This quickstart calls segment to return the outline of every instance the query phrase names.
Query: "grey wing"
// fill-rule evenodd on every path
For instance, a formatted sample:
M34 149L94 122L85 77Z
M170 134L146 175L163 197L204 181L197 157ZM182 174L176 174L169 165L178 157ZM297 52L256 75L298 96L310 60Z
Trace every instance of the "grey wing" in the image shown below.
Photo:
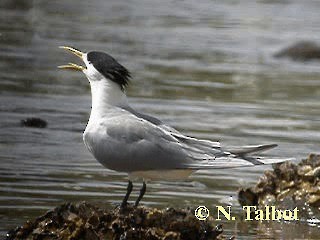
M190 145L190 147L198 148L203 150L206 151L216 151L213 153L220 155L221 152L220 143L207 140L201 140L181 134L180 132L173 128L167 125L160 120L152 116L141 113L140 113L129 107L125 110L129 111L136 116L145 120L157 126L179 140L181 142Z
M176 148L176 153L183 153L184 159L175 160L176 164L169 163L171 167L178 168L205 169L210 168L227 168L247 166L260 165L286 161L289 159L264 158L252 156L250 155L252 154L264 151L276 147L276 144L250 146L234 147L225 149L221 147L219 142L217 142L206 140L198 139L184 135L170 126L166 125L157 118L136 112L132 109L129 111L146 124L149 126L144 130L150 131L147 136L161 136L161 140L166 139L166 144L165 144L157 138L159 142L153 142L153 144L161 148L165 147L170 149L170 153L172 153L172 147ZM169 162L164 160L164 163ZM178 154L180 158L182 156ZM161 166L167 166L165 164Z
M219 142L215 142L207 140L201 140L181 134L180 132L173 128L165 124L160 120L152 116L141 113L140 113L129 107L127 107L126 111L128 111L139 118L143 119L157 126L177 139L182 143L189 145L190 148L198 148L198 150L209 151L210 153L219 156L222 152L222 156L229 153L223 152L222 151Z
M253 154L260 153L267 150L277 147L277 144L271 144L251 145L245 146L221 147L220 143L208 140L198 139L184 135L179 132L171 127L161 123L160 127L170 132L173 136L179 140L183 148L186 150L193 160L191 164L187 163L185 167L198 170L201 169L218 169L229 168L244 167L249 166L270 164L293 160L293 158L276 158L253 156Z
M293 158L280 158L260 157L251 154L259 153L268 150L277 146L276 144L258 145L252 146L248 146L236 147L228 148L228 151L224 151L216 147L210 149L208 145L208 141L199 140L198 139L199 143L195 145L202 145L200 149L207 152L209 156L206 161L203 161L206 159L196 158L193 159L198 160L191 163L187 163L185 167L191 169L199 170L202 169L222 169L229 168L244 167L258 165L263 165L277 163L294 160ZM202 154L199 156L203 157L206 155ZM196 139L191 141L193 142L197 140Z

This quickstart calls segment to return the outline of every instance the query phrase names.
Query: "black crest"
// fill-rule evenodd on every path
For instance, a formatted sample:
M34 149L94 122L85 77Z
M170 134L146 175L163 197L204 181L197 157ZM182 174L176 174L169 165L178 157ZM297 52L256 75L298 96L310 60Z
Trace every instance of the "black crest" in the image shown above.
M87 54L87 60L104 76L120 85L122 91L128 85L130 76L130 72L124 67L115 60L114 58L104 52L92 51Z

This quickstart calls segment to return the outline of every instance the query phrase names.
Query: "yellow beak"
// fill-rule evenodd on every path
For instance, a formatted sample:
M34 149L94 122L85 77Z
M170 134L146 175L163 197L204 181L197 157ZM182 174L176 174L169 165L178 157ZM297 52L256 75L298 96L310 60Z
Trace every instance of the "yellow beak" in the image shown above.
M58 66L58 68L63 69L74 70L78 71L82 71L87 68L83 67L85 66L78 65L74 63L69 63L65 65L62 65ZM86 54L74 48L65 46L58 47L66 50L77 56L82 60L83 60L84 54Z

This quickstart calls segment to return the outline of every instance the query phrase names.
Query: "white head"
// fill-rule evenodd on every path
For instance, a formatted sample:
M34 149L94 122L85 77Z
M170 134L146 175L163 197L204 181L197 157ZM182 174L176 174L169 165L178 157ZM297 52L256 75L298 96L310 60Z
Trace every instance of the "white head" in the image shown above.
M109 106L123 106L127 105L127 102L125 94L125 87L129 84L130 75L129 71L115 60L115 59L106 53L102 52L95 51L91 51L87 53L84 53L74 48L64 46L60 48L62 48L74 54L83 60L85 66L78 65L73 63L70 63L66 65L59 66L59 68L72 70L81 71L85 74L88 79L90 83L92 95L92 105L93 109L98 108L101 110Z

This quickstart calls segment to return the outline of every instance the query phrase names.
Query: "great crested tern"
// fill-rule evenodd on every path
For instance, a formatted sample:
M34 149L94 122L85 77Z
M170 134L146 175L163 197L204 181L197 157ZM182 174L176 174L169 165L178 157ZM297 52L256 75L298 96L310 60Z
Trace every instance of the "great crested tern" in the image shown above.
M77 56L83 61L85 66L70 63L66 65L59 66L59 68L80 71L84 73L88 79L91 87L92 101L91 114L82 138L87 148L102 165L109 169L129 174L127 192L120 207L125 208L133 186L131 179L140 176L143 180L143 185L134 206L139 204L146 190L145 180L150 179L163 179L168 180L186 178L194 171L204 169L220 169L267 164L285 161L289 159L264 158L253 156L253 154L276 147L276 144L250 146L246 146L233 148L221 147L219 142L198 139L184 135L156 118L139 112L130 107L125 91L130 78L130 72L107 53L97 51L83 52L71 47L59 47L66 50Z

